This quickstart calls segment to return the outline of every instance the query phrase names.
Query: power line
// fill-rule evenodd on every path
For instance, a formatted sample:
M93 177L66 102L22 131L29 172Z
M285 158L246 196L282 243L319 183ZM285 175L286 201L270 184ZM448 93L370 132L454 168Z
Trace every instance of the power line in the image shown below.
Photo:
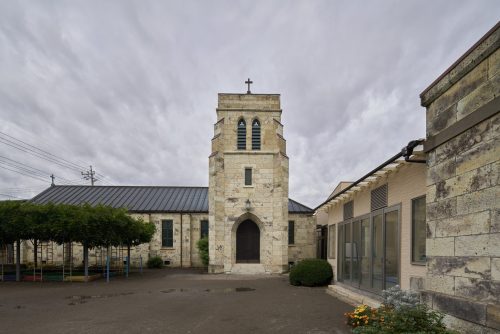
M21 198L19 197L6 194L0 193L0 196L3 196L12 198L19 199L23 200L25 198Z
M51 175L51 174L47 172L42 170L11 159L1 156L0 155L0 159L8 160L12 162L4 161L0 160L0 164L3 164L21 171L37 176L43 177L47 177ZM62 180L63 183L66 183L70 181L62 177L57 177Z
M0 166L0 168L1 168L18 173L25 176L31 177L31 178L39 180L43 182L47 182L47 180L44 180L38 177L28 174L15 170L7 168L8 167Z
M0 135L1 134L15 140L20 142L26 145L46 154L62 161L70 165L72 165L76 167L78 169L84 169L84 167L67 160L51 153L39 148L35 146L25 142L12 136L0 131Z
M50 162L54 163L58 165L81 173L85 176L88 172L83 173L82 170L86 169L82 166L42 149L28 143L22 140L16 138L4 132L0 131L0 142L6 145L37 157ZM112 180L100 173L95 173L95 175L99 177L102 182L105 183L112 184ZM31 168L33 167L27 166Z

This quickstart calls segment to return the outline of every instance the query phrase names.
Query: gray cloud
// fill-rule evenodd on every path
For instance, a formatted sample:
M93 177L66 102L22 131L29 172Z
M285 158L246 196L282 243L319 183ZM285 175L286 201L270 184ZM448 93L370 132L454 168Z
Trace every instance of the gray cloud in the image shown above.
M319 204L339 181L355 179L396 153L409 140L425 136L425 114L417 95L497 22L500 5L497 1L389 1L367 2L337 1L194 1L172 2L163 1L1 2L0 10L0 130L84 166L91 163L114 184L208 185L208 161L218 92L245 92L244 80L249 76L254 79L254 92L282 94L283 118L290 162L290 196L311 206ZM1 169L0 174L0 192L27 196L49 184ZM0 154L71 180L80 178L77 173L20 152L0 143Z

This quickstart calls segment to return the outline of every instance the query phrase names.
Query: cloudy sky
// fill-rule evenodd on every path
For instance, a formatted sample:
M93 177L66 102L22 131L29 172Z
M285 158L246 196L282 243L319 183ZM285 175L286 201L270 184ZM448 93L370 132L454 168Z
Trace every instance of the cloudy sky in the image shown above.
M324 200L339 181L356 179L399 151L409 140L425 137L425 111L419 104L419 94L497 22L500 2L495 0L397 1L143 1L0 1L0 194L0 198L30 197L49 185L51 172L56 175L56 183L82 183L80 170L92 164L99 174L97 184L141 185L208 185L208 162L218 92L246 92L244 81L249 76L254 82L253 93L281 93L288 154L290 158L290 197L314 207Z

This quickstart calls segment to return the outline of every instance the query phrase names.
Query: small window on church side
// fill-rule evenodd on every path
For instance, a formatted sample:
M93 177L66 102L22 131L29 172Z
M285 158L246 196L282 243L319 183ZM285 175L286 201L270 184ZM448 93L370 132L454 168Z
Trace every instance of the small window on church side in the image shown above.
M245 181L245 186L251 186L252 184L252 168L245 168L245 175L244 173Z
M171 220L162 220L162 247L169 247L169 248L173 247L173 221Z
M238 121L237 130L237 149L240 150L245 150L246 148L246 123L244 119L242 118Z
M203 238L208 237L209 231L209 221L207 220L201 220L200 223L200 238Z
M256 119L254 119L252 123L252 150L260 150L261 148L261 129L260 122Z
M289 221L288 224L288 243L289 245L293 245L294 244L295 230L295 226L294 221Z

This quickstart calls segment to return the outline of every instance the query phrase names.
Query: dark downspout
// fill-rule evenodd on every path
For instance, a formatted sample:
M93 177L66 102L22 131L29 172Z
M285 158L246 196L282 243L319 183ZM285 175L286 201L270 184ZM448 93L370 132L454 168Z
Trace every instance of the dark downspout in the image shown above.
M37 263L38 265L37 260L38 260L37 258L38 242L35 238L33 242L34 247L33 251L34 259L34 266L36 270L37 267Z
M181 211L180 216L181 214L180 219L180 267L183 268L183 221L182 217L183 213Z
M148 259L152 256L150 256L151 254L151 242L150 240L149 244ZM148 214L149 218L149 223L152 223L151 214Z
M21 248L21 243L19 239L16 242L16 281L18 281L19 282L21 278L20 272L20 266L21 258L20 260L21 255L20 246Z

